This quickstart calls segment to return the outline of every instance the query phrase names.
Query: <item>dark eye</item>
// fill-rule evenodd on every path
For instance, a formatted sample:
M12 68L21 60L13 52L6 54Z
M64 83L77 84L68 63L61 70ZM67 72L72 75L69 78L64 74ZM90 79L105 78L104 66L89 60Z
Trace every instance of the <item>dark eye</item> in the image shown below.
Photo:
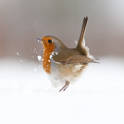
M52 43L52 39L51 41L49 38L48 43Z

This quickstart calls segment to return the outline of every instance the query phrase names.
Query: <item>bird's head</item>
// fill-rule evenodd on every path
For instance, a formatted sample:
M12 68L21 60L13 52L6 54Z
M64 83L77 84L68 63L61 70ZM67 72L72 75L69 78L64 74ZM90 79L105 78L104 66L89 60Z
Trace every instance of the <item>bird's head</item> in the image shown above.
M45 50L49 53L48 54L54 51L55 47L55 43L54 43L52 38L48 36L44 36L41 40L42 40L42 42L44 50Z
M50 57L54 51L56 53L60 51L62 49L67 47L62 43L62 41L61 40L54 36L45 36L43 37L42 37L41 41L43 45L43 66L45 71L49 73L50 73L50 67L51 61L51 57Z
M44 50L51 52L56 51L54 52L59 52L59 50L67 48L64 44L60 39L56 37L51 35L47 35L47 36L42 37L41 41L43 45Z

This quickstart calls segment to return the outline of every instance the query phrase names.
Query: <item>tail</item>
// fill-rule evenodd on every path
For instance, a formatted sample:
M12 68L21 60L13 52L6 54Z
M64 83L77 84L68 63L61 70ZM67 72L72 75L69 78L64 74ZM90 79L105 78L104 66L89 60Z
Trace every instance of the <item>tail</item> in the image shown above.
M86 27L88 21L88 17L86 17L88 16L84 17L82 25L82 27L80 35L77 46L77 49L82 52L82 54L87 56L88 55L87 48L86 50L85 45L82 44L84 44L83 41L84 43L83 39L84 41L84 36L86 28Z

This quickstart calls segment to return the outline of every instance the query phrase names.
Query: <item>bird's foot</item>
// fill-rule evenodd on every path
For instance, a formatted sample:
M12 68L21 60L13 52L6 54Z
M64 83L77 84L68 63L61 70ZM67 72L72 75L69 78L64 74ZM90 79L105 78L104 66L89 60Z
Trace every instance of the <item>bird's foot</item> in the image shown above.
M69 87L70 82L68 81L66 81L64 86L59 90L59 92L64 91Z

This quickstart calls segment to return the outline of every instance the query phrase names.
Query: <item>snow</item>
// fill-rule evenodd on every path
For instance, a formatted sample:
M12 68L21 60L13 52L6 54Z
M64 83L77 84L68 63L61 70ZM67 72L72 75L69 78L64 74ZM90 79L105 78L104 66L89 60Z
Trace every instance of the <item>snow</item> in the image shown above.
M18 52L15 53L17 54L15 55L20 56L20 53Z
M37 56L38 61L42 61L42 57L41 56Z
M0 62L0 124L53 124L112 124L124 124L124 60L123 58L100 58L100 64L90 64L89 66L82 75L80 79L68 88L67 91L59 93L58 91L61 87L57 88L52 87L47 77L43 71L41 65L36 63L25 60L24 59L22 63L14 59L1 59Z

